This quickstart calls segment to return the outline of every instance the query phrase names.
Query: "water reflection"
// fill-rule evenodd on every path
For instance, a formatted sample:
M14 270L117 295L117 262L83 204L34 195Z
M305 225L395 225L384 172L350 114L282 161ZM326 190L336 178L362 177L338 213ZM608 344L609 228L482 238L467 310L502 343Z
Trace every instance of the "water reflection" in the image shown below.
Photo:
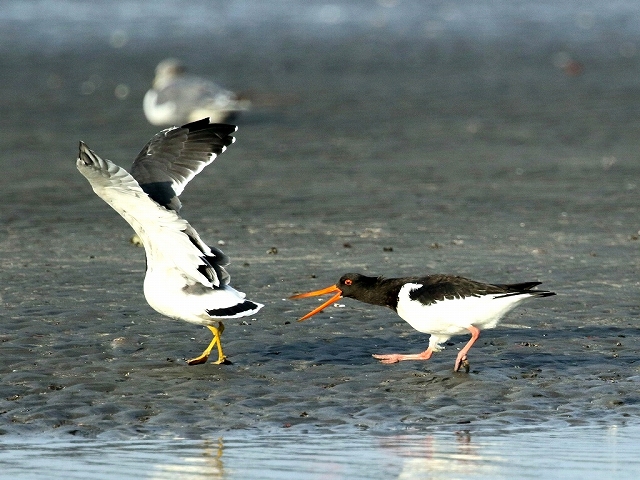
M220 479L233 478L225 474L223 458L224 446L224 441L222 437L215 441L203 441L200 453L197 447L188 450L196 450L190 455L181 456L179 455L169 463L161 463L152 468L149 478L154 480L167 479L173 479L177 480L182 479L196 480L205 479Z
M612 478L640 473L640 461L636 459L635 446L640 438L640 427L617 428L613 426L606 429L596 428L568 428L550 431L525 432L503 435L474 434L467 432L388 436L293 435L277 435L219 440L216 448L210 443L203 443L200 451L192 445L189 449L194 455L181 456L181 463L157 468L154 472L170 474L171 478L198 478L203 477L232 479L236 478L269 479L297 478L331 480L344 479L394 478L399 480L469 478L482 479L528 477L533 472L544 477L581 478L597 474ZM159 474L151 478L168 478Z
M83 478L106 479L134 478L155 479L316 479L320 480L381 478L406 480L467 478L482 479L531 477L568 478L602 477L607 478L637 478L640 473L640 462L636 452L640 434L640 426L616 428L565 428L558 430L495 435L463 432L418 435L374 436L369 434L337 435L303 433L271 434L235 434L204 441L183 440L131 441L106 442L102 441L26 441L22 438L3 438L0 442L0 467L7 478Z
M405 437L407 436L385 438L381 442L382 449L391 453L397 458L402 459L402 470L397 477L400 480L431 478L451 478L460 475L466 478L472 475L483 475L490 476L497 473L499 466L504 462L500 456L483 455L481 445L472 441L472 435L468 432L458 432L450 436Z

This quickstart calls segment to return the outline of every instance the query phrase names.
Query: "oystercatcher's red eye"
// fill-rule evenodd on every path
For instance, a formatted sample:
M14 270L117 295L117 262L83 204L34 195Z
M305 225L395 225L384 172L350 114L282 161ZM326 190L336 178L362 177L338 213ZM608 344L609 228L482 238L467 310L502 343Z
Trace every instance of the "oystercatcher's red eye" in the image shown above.
M344 282L344 284L348 286L352 285L353 281L350 279L346 279Z

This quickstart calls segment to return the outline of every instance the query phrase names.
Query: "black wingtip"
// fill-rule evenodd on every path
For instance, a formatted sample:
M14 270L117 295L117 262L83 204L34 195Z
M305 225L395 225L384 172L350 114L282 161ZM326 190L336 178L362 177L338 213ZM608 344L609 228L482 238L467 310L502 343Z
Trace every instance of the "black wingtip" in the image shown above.
M181 128L185 128L189 130L189 132L195 132L204 130L208 130L214 132L221 137L227 136L237 131L238 127L235 125L223 123L210 123L210 119L211 118L207 117L202 119L182 125Z
M194 131L201 130L207 128L210 124L210 119L209 117L205 117L205 118L192 122L182 125L181 128L186 128L190 130L190 131Z
M79 152L78 159L82 161L86 166L94 164L93 153L87 145L83 141L79 141Z
M522 290L515 290L496 297L494 298L502 298L513 297L525 294L531 295L529 296L539 298L545 297L554 296L557 294L555 292L543 290L536 290L524 289Z
M538 297L546 297L558 295L554 292L550 291L536 291L534 290L530 292L533 293Z
M89 147L87 144L82 141L79 141L79 152L86 154L93 154L93 152Z

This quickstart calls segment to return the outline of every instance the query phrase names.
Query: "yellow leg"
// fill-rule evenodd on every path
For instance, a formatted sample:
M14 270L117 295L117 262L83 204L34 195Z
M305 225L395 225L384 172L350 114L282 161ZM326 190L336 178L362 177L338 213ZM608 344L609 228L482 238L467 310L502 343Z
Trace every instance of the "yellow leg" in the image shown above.
M214 333L214 342L216 343L218 352L218 359L212 364L220 364L231 363L227 359L223 352L221 344L221 335L224 330L224 326L222 322L218 322L218 326L217 328L209 326L208 328ZM217 342L215 341L217 336Z
M218 352L218 359L211 363L218 364L229 363L226 358L222 350L220 337L225 328L222 322L218 322L218 327L211 326L207 326L213 335L213 339L201 355L195 358L186 361L190 365L196 365L206 363L211 352L216 345Z

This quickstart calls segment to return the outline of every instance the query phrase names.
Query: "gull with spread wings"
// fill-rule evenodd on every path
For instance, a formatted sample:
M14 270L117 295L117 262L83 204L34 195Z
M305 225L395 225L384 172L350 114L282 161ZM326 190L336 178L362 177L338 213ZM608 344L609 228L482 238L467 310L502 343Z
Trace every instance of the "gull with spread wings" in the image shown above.
M245 294L231 287L230 277L225 268L229 263L228 257L217 248L206 245L193 227L179 215L181 205L179 197L187 183L235 140L231 134L238 129L234 125L212 124L206 118L183 126L165 129L154 136L136 157L130 173L106 159L102 159L80 141L77 168L93 187L94 192L122 216L136 232L145 249L147 265L144 283L144 295L150 306L158 312L171 318L206 326L213 333L213 339L201 355L188 361L190 365L205 363L214 347L218 347L218 358L214 363L229 363L222 351L220 336L225 328L221 320L254 315L263 305L246 299Z

